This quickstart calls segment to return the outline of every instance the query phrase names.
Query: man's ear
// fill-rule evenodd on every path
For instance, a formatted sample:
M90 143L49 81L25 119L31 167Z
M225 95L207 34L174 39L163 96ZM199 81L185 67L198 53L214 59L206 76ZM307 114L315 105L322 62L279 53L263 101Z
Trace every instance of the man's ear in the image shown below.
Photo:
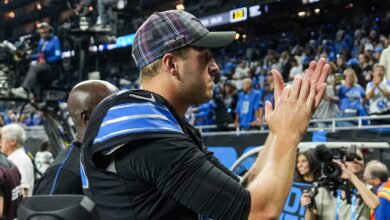
M169 73L173 75L177 75L178 74L177 65L177 59L170 53L166 53L162 58L162 63L161 61L162 68L164 71Z
M90 112L88 111L83 111L83 113L82 111L80 115L81 117L81 118L86 125L90 119Z
M10 141L12 146L16 146L17 144L17 143L16 139L11 139L8 141Z

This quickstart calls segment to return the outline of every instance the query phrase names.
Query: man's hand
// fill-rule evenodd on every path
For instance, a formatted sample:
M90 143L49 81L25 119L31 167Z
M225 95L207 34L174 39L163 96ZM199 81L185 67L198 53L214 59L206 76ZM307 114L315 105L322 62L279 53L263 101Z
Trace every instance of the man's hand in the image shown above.
M271 132L287 132L284 134L296 134L296 138L300 140L303 136L308 126L311 116L318 107L325 94L326 88L326 81L329 70L329 66L324 58L320 58L318 62L312 61L310 64L308 69L304 75L297 75L294 79L293 85L284 87L283 79L278 71L274 70L272 72L274 79L274 86L275 108L273 111L271 103L266 102L265 112L266 114L265 118L270 127Z
M239 128L239 123L235 121L234 123L234 127L237 128Z
M250 123L252 127L260 127L262 124L262 122L260 118L256 118L255 120Z
M305 77L303 78L307 78L311 80L310 81L311 86L316 85L318 90L318 92L315 99L316 101L314 107L315 111L318 107L323 96L324 96L326 89L326 81L328 76L329 70L329 66L324 58L319 58L318 63L314 61L311 61L309 67L304 75ZM284 89L284 83L282 77L281 77L279 72L275 70L272 70L273 75L274 79L274 91L275 103L277 102L282 93ZM320 88L325 87L323 91ZM274 74L278 75L280 76L274 76L276 75Z
M316 93L316 86L310 87L310 79L304 78L301 74L296 75L292 86L288 85L284 89L273 110L271 103L267 101L265 108L265 118L272 133L282 136L291 137L298 143L301 139L306 131L314 108ZM274 76L280 73L274 74Z

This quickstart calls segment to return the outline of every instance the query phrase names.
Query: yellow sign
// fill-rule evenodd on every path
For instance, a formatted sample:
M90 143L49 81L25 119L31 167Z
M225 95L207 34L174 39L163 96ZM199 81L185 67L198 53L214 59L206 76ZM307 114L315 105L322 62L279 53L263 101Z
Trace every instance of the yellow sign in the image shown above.
M247 8L245 7L237 9L235 9L230 11L230 22L232 23L246 20L247 18Z

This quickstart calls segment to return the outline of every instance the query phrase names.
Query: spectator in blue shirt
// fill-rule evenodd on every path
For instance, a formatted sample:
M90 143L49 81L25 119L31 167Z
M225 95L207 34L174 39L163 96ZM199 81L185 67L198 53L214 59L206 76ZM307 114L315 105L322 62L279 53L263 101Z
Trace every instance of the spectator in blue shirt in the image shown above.
M16 122L17 120L17 115L12 110L8 110L6 115L5 116L4 121L4 125L5 125Z
M41 125L43 125L44 121L44 113L42 111L39 111L31 113L27 119L25 120L24 124L28 126Z
M345 80L344 84L339 87L338 91L340 114L341 117L350 117L363 116L367 114L363 106L363 99L366 97L365 90L357 83L355 71L349 68L344 71L344 80ZM345 126L348 124L342 123L344 124L340 126Z
M40 85L49 84L49 85L58 77L56 76L57 72L54 68L60 64L61 58L61 47L59 38L52 33L52 27L48 23L44 22L38 25L38 31L40 38L38 45L37 51L32 57L32 62L30 66L27 74L21 87L11 89L11 93L15 96L23 98L28 98L28 94L36 85L38 82Z
M336 51L336 53L340 54L346 52L349 48L347 43L345 42L344 37L345 31L343 30L338 30L338 32L336 34L336 38L334 43L334 47Z
M248 78L243 80L243 91L239 95L238 102L236 108L235 127L240 126L242 129L247 130L252 129L258 126L261 126L262 111L260 108L260 102L262 98L261 92L256 90L252 89L252 80Z

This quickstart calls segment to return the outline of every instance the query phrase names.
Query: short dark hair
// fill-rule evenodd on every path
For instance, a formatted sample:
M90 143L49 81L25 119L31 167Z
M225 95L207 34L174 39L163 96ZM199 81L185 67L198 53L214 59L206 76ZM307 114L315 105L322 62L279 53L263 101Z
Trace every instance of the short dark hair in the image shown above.
M161 64L162 58L160 58L151 63L146 66L140 71L141 81L153 78L157 74L159 67ZM175 56L183 59L187 59L187 55L189 50L189 47L183 47L171 52L169 52L173 54L173 56Z
M385 169L380 169L378 170L371 170L371 176L374 178L378 178L382 181L380 182L387 182L389 177L389 172Z
M51 151L51 143L50 145L49 141L46 141L42 143L40 147L40 151Z

